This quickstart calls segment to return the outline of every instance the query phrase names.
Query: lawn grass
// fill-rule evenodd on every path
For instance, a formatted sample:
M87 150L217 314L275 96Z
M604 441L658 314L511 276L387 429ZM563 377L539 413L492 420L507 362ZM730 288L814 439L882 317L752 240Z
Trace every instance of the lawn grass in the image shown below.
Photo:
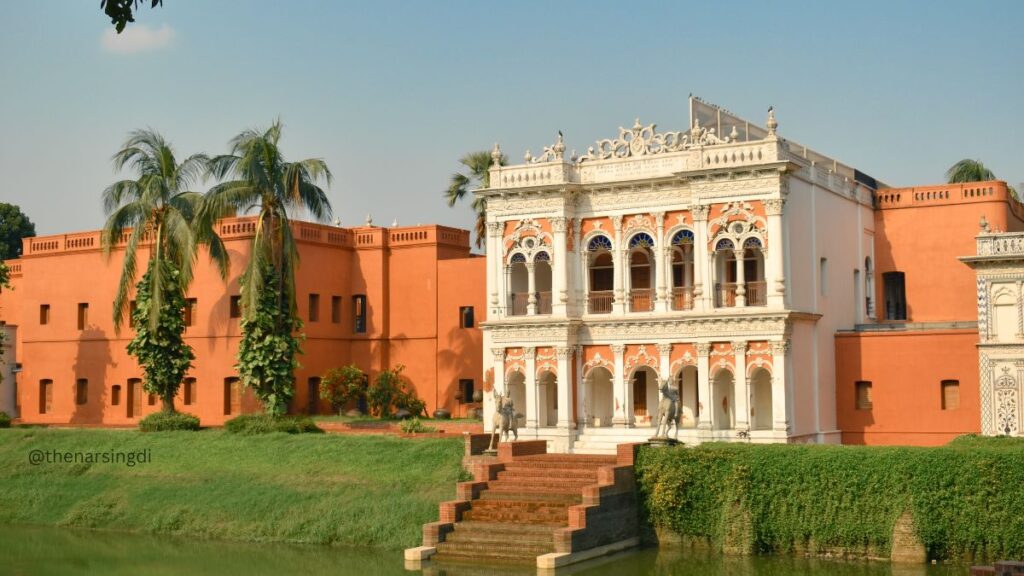
M315 422L350 423L379 422L396 424L402 421L396 418L382 418L366 415L357 416L337 415L317 415L312 417ZM442 424L446 422L451 423L482 423L482 420L478 418L460 418L454 417L446 419L439 419L420 416L419 419L426 424Z
M122 430L0 429L0 524L35 524L121 530L235 540L331 544L400 548L418 544L423 523L437 519L438 502L453 498L455 482L463 476L460 465L463 447L460 440L442 439L407 440L388 436L304 435L271 434L255 436L232 435L221 431L146 433ZM100 452L149 450L151 462L130 467L123 464L29 464L30 451Z

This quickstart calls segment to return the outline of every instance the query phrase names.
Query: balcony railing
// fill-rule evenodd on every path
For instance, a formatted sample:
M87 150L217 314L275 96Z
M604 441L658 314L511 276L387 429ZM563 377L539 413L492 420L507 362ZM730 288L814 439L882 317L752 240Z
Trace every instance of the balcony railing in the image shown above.
M650 289L634 289L630 291L630 312L648 312L653 310L654 292Z
M537 292L537 314L546 315L550 315L552 312L552 301L551 292Z
M736 293L737 283L722 283L715 285L715 307L719 308L736 306Z
M672 289L672 310L689 310L693 309L694 303L692 287L677 287Z
M613 291L593 291L588 294L588 311L592 314L604 314L611 313L613 301Z
M526 315L528 307L528 293L512 293L510 300L510 315L517 316Z
M766 297L766 282L764 281L746 282L746 291L745 298L747 306L765 306L767 302Z

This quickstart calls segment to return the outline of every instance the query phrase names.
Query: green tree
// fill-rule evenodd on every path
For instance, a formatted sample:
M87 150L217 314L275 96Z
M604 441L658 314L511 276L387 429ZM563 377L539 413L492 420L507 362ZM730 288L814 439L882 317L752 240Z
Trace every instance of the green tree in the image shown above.
M325 192L318 184L332 181L331 173L323 159L307 159L295 162L286 162L279 146L282 124L277 120L266 130L249 129L241 133L230 142L232 153L212 158L210 173L221 182L209 190L204 198L200 220L208 227L218 218L257 210L256 227L249 259L241 278L241 296L244 319L242 329L260 327L276 337L280 345L264 352L281 355L272 363L276 366L295 366L294 356L299 347L284 343L301 324L296 317L295 290L295 271L299 258L290 223L293 213L304 212L319 221L329 221L332 209ZM293 393L284 394L283 390L293 388L293 374L280 371L257 369L269 360L247 358L246 353L255 353L256 347L239 350L240 379L259 394L274 390L274 398L260 396L268 413L280 413L287 406L279 404L280 399ZM276 382L263 382L262 378L278 378ZM270 314L271 295L276 311ZM273 326L263 324L273 319ZM257 323L257 314L263 315Z
M495 153L486 151L469 152L458 161L465 166L466 171L454 173L451 177L450 184L444 195L449 207L453 207L468 196L472 196L471 188L489 188L489 171L495 160ZM476 215L475 227L476 241L477 248L484 248L486 235L486 199L474 197L471 206ZM507 157L503 155L498 155L498 165L507 165Z
M19 206L12 204L0 202L0 260L18 258L22 253L22 238L36 236L35 227L31 220L21 211Z
M950 167L946 173L948 183L960 183L996 180L995 174L983 164L980 160L962 159Z
M173 398L193 357L191 349L180 338L185 326L181 318L199 244L206 244L223 278L227 275L228 257L222 243L209 227L205 228L194 218L201 194L187 190L204 176L208 160L203 154L192 155L179 164L170 145L157 133L149 130L131 132L122 149L113 156L115 171L130 169L136 173L136 178L117 181L103 191L103 204L108 217L102 232L103 252L109 261L112 252L124 242L121 276L114 298L113 317L115 330L118 334L129 305L129 295L136 278L139 248L146 245L148 257L147 271L136 287L138 298L134 318L136 335L129 349L146 371L145 390L162 397L164 411L174 411Z
M111 22L115 27L116 32L120 34L129 22L135 22L134 18L133 9L137 12L140 0L101 0L101 8L107 16L111 18ZM163 4L163 0L150 0L150 5L151 9ZM145 0L141 0L142 4L145 4Z
M341 410L351 402L357 402L366 396L367 378L365 373L353 364L339 368L333 368L327 371L321 379L320 388L320 397L330 402L335 412L340 414Z

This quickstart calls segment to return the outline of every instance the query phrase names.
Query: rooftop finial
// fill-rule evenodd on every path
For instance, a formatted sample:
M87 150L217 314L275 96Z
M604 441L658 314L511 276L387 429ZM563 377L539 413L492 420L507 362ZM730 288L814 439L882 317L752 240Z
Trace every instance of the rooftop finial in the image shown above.
M768 116L766 126L768 132L768 136L771 137L775 136L778 124L777 119L776 121L774 110L771 105L768 110Z
M368 226L373 226L373 220L372 215L368 213L366 217L365 225Z
M558 159L561 159L565 150L565 147L563 138L563 134L560 129L558 132L558 137L553 149Z
M392 227L398 227L399 225L398 219L396 218L393 220Z
M492 165L496 166L501 164L502 153L499 145L496 141L491 151Z

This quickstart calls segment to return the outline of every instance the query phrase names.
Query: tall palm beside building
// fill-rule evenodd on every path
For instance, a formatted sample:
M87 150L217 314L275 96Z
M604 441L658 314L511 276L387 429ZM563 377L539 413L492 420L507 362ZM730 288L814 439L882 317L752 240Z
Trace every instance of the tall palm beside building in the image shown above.
M208 158L201 154L192 155L179 163L170 144L159 134L151 130L139 130L131 133L121 149L112 157L115 171L132 170L136 177L117 181L103 190L102 199L107 218L101 238L104 255L109 258L114 249L124 243L122 269L113 304L114 331L119 333L124 318L129 312L129 299L132 288L136 287L136 307L129 313L137 332L127 349L139 362L145 371L144 385L147 391L162 397L164 411L174 411L174 397L194 357L191 348L183 341L185 294L191 281L198 245L206 244L222 275L227 275L227 257L223 244L209 229L197 228L194 218L201 194L189 190L205 176ZM144 247L148 261L143 278L136 284L139 249Z
M284 413L294 393L293 373L298 364L295 357L300 351L295 333L302 327L296 314L295 271L299 257L290 222L297 213L304 213L319 221L330 220L332 209L320 182L331 183L332 175L323 159L307 159L294 162L286 161L279 146L282 127L280 121L275 121L269 128L245 130L230 141L231 153L211 159L209 172L221 182L210 189L204 197L201 220L208 224L221 217L256 211L256 225L249 259L241 276L242 327L243 337L239 351L239 376L245 385L253 388L267 412L276 415Z
M946 173L948 183L958 183L988 181L997 179L996 175L979 160L969 159L962 159L950 167ZM1014 197L1020 200L1017 190L1013 186L1008 186L1009 190Z
M466 171L453 173L449 186L444 194L449 207L453 207L459 202L471 194L471 188L489 188L489 170L496 162L500 165L504 165L508 162L506 157L498 152L496 147L493 152L483 151L471 152L464 156L458 161L466 167ZM477 249L485 247L486 229L486 199L475 197L472 201L471 206L476 215L475 227Z

